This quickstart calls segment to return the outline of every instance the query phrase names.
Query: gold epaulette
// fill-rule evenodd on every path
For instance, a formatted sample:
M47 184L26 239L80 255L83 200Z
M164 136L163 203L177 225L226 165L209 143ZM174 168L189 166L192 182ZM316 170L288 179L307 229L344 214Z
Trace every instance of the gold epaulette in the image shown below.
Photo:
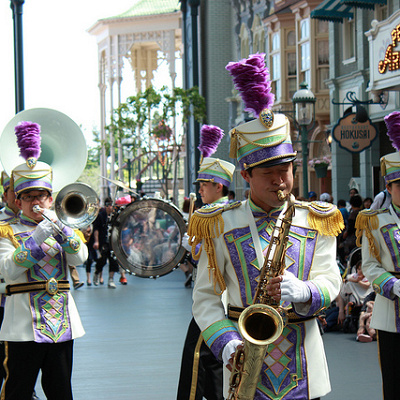
M309 210L307 217L308 222L311 228L316 230L319 234L327 236L337 236L345 227L342 215L335 205L325 202L316 201L312 202L295 202L295 206L301 208Z
M20 245L16 239L15 239L13 230L9 223L0 223L0 237L8 239L12 242L15 248L18 248Z
M379 225L378 215L384 213L389 212L389 209L373 210L367 209L369 210L363 210L358 213L355 225L356 231L356 245L361 248L361 241L364 231L369 243L370 254L372 255L380 262L379 248L376 244L373 236L371 231L378 229Z
M222 217L222 213L238 207L242 204L239 200L228 204L213 204L207 205L195 211L191 217L187 233L192 247L192 256L195 260L199 259L203 247L207 254L209 263L208 268L209 268L210 278L212 272L215 293L222 294L226 287L226 285L217 264L214 245L212 239L219 237L224 232L224 222ZM204 244L200 248L200 249L196 254L196 246L203 241L204 239ZM217 283L219 287L217 291Z

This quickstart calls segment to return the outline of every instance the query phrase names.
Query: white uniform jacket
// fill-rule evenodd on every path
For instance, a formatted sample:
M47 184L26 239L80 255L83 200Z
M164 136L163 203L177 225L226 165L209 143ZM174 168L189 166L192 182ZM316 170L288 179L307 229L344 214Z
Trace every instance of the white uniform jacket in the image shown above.
M58 282L68 280L68 265L80 265L86 260L88 252L86 246L79 237L72 229L65 227L62 231L68 236L66 241L59 234L49 238L38 247L31 235L37 225L37 223L21 215L19 219L9 224L0 225L0 272L7 285L24 284L28 285L41 284L54 280ZM6 298L4 318L0 333L0 340L7 341L34 341L40 343L53 343L71 340L84 335L84 330L74 301L70 291L61 290L54 294L45 290L12 294Z
M290 231L285 262L288 270L307 283L312 293L311 305L297 304L294 315L299 319L295 323L292 319L275 342L269 345L255 399L310 399L323 396L330 391L329 375L321 336L317 322L314 316L329 305L332 300L338 295L341 283L341 277L336 261L336 237L322 235L320 230L312 229L308 221L309 210L313 209L315 218L323 225L329 226L329 218L324 216L334 213L337 223L342 226L342 216L335 206L319 202L297 204ZM249 200L241 204L233 203L230 210L222 212L223 232L213 240L216 261L226 286L229 303L236 307L246 307L252 303L260 270L249 226L249 218L254 218L265 257L273 227L280 210L272 210L268 215ZM236 323L227 317L218 290L218 286L214 288L215 274L207 268L210 264L203 242L198 268L198 274L193 295L193 313L196 321L201 329L206 342L216 357L220 359L224 346L233 339L241 339ZM229 376L230 372L224 367L224 373ZM191 224L196 224L196 218L192 218ZM225 397L228 390L225 386Z
M356 225L358 238L362 236L362 269L366 278L372 283L376 296L371 323L371 327L389 332L400 332L400 299L391 292L394 284L400 277L400 233L399 210L397 210L397 214L391 205L389 209L360 211Z

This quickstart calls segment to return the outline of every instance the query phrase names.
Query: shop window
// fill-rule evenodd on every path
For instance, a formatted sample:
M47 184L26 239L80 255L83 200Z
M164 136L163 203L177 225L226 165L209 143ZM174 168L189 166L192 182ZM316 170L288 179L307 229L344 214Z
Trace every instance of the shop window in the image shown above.
M347 63L355 61L355 23L354 19L345 19L343 22L343 36L342 34L343 42L343 63Z

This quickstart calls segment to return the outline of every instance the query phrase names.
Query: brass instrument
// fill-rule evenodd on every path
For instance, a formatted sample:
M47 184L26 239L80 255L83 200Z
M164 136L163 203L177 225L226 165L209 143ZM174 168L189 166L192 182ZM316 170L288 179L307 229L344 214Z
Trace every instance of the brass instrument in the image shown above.
M256 390L268 345L273 342L280 336L287 321L284 309L272 297L267 294L266 286L270 279L283 273L285 266L285 257L289 231L294 213L294 198L293 194L284 195L282 191L278 191L278 197L281 201L285 200L284 206L279 215L271 237L263 267L260 272L259 280L252 305L248 306L240 315L238 322L239 331L244 341L244 347L237 349L234 358L233 367L230 379L230 386L228 400L253 400Z
M18 155L20 152L15 134L15 126L22 121L32 121L38 123L41 128L41 151L39 159L51 166L53 177L52 181L53 193L58 192L55 202L55 212L62 223L74 229L85 227L93 222L99 211L99 198L91 187L82 183L72 183L80 177L86 165L87 159L87 148L84 136L79 126L68 116L56 110L44 108L34 108L21 111L10 120L4 129L0 137L0 162L7 173L10 177L13 169L23 161ZM42 212L37 206L35 212Z

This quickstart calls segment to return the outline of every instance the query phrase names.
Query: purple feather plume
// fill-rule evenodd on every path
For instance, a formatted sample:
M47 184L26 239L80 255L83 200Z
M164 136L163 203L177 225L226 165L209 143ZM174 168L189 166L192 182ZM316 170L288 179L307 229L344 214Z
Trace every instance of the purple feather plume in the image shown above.
M40 143L41 145L40 126L36 123L27 121L23 121L18 124L15 128L15 133L17 137L17 143L20 150L20 155L26 160L31 157L38 159L40 155L41 151Z
M384 120L387 127L387 134L392 143L393 147L398 151L400 150L400 113L399 111L395 111L390 114L384 117Z
M259 53L251 55L247 58L235 63L231 61L226 67L232 76L235 87L240 93L245 105L245 111L252 112L256 118L258 117L262 110L266 108L270 109L274 102L275 97L273 93L271 93L271 83L268 69L265 65L265 53Z
M224 135L224 131L217 126L211 125L203 125L200 132L200 144L198 148L204 158L209 157L216 151L219 144L221 140Z

